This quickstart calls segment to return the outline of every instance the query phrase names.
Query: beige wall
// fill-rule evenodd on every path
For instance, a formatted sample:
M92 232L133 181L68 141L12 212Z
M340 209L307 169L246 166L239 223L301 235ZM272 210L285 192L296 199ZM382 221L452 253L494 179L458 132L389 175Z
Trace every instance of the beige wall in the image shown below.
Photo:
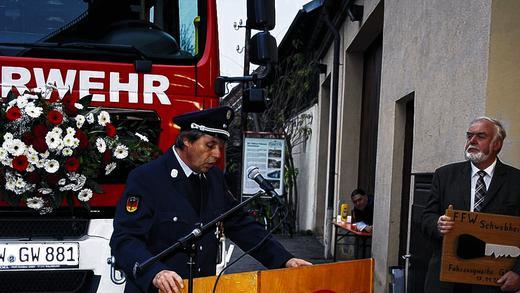
M451 1L404 0L404 1L385 1L383 45L383 62L376 176L376 194L385 195L377 198L376 205L377 214L375 228L373 254L376 260L375 292L386 292L388 280L388 266L397 265L398 257L401 198L403 127L403 112L398 100L411 93L415 94L414 103L415 107L412 172L432 172L441 165L463 159L464 135L470 119L485 114L490 14L490 4L486 0L477 1L471 0Z
M504 145L500 156L502 160L519 168L520 168L520 18L518 14L520 10L520 1L516 0L494 0L492 3L491 38L489 52L489 64L487 94L488 98L485 112L487 116L495 117L503 122L508 135Z
M340 31L342 36L341 77L339 98L336 191L347 194L356 185L357 175L361 90L364 51L382 29L383 33L383 51L376 173L375 204L376 209L372 253L375 260L374 292L387 292L389 280L388 267L398 264L399 233L401 202L402 162L404 135L404 97L414 94L414 123L412 172L430 172L447 163L463 160L463 147L468 123L475 117L487 115L503 120L509 136L503 150L502 159L518 167L520 162L520 76L517 69L520 59L520 19L517 14L520 9L520 0L469 0L447 1L413 0L386 1L383 9L383 1L366 0L355 2L365 6L363 22L351 22L347 17ZM332 68L332 46L321 62ZM345 197L335 194L336 203Z

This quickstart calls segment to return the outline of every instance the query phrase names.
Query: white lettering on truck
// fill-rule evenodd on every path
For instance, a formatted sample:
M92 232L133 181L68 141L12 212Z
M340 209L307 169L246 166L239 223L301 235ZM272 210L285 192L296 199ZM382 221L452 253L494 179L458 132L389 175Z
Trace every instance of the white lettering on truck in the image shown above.
M140 86L138 73L128 73L128 82L123 82L119 72L110 72L85 70L79 70L79 76L78 82L80 97L90 94L91 90L101 91L108 90L109 94L108 99L112 102L116 103L120 101L120 92L128 92L128 103L138 103L139 99L138 95ZM48 75L46 77L42 68L33 68L34 79L37 87L42 89L48 82L57 86L60 98L63 98L67 91L74 90L74 86L78 71L70 69L66 71L65 80L61 69L51 68ZM165 92L169 89L170 82L167 76L152 74L142 74L142 85L143 93L142 102L145 104L153 104L155 96L160 104L167 105L171 105L171 102ZM8 66L2 66L0 73L1 96L6 96L11 89L11 87L15 87L19 92L23 92L27 90L27 86L32 78L31 72L28 68ZM97 93L93 95L92 101L103 102L108 98L104 94ZM105 81L108 75L108 89L105 89Z

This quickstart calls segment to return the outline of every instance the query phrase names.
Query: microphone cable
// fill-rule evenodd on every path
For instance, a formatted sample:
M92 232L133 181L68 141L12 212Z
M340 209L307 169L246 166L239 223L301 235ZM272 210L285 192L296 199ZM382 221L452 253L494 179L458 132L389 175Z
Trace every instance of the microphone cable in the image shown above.
M218 275L215 282L212 292L213 293L217 292L216 291L217 286L221 276L228 268L237 262L245 256L258 248L266 241L268 237L272 235L274 231L280 227L280 225L284 223L289 213L288 214L288 209L285 207L283 210L285 213L283 217L278 224L269 231L266 236L259 241L256 245L247 251L242 253L239 257L225 266ZM275 213L272 217L274 218Z

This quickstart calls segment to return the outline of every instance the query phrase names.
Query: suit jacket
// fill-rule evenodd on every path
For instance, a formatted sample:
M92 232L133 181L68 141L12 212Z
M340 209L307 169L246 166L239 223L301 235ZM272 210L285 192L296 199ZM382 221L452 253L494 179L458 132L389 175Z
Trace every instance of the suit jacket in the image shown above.
M471 163L467 161L443 166L435 171L433 179L431 193L423 214L422 225L422 232L432 241L433 253L429 263L425 286L425 292L453 292L453 283L439 282L442 247L442 236L437 228L437 220L443 214L450 204L457 210L470 210L471 184ZM520 216L520 170L502 163L498 158L490 185L487 190L482 212L515 216ZM501 292L499 287L480 286L472 285L472 292ZM517 262L512 270L520 274L520 261Z
M125 191L117 206L113 232L110 244L118 266L126 273L127 281L125 292L157 292L151 281L159 271L166 269L175 271L183 278L189 277L188 263L188 254L181 250L174 251L169 255L145 269L135 278L131 275L135 263L141 263L172 245L180 238L188 234L195 228L197 223L208 223L238 203L227 190L222 172L216 167L210 169L206 174L207 193L200 215L194 209L189 199L190 194L190 185L171 148L166 153L157 159L135 169L129 174ZM247 216L244 211L224 220L225 234L245 251L255 246L268 233L255 220ZM214 228L203 234L196 243L197 255L195 262L196 277L215 275L218 243ZM285 262L293 256L288 252L273 238L269 237L266 242L251 254L268 268L279 268L284 266ZM138 198L137 209L132 212L127 210L127 199L132 196ZM136 206L135 199L132 204Z

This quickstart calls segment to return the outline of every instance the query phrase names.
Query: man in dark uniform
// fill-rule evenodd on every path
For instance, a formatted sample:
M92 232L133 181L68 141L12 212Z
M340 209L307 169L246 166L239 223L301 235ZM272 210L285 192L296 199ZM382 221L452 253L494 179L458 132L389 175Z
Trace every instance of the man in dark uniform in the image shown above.
M490 292L515 292L520 289L520 260L518 260L513 268L502 276L497 282L498 287L443 282L439 281L443 235L450 232L455 224L454 220L443 214L450 204L454 209L516 216L520 216L520 170L502 163L497 156L501 149L506 136L506 132L499 121L486 117L480 117L471 122L466 134L465 155L467 161L444 166L436 170L433 179L430 196L423 213L422 229L426 236L433 242L433 253L429 263L425 286L425 292L447 293Z
M174 146L158 159L138 167L129 174L125 191L118 205L114 222L114 230L110 244L118 265L127 274L127 283L124 292L157 292L157 287L166 293L179 292L182 287L182 278L189 277L188 256L186 251L179 249L143 270L134 278L132 269L136 263L141 263L172 245L180 238L186 235L201 224L207 223L237 204L235 200L226 187L222 171L215 166L223 151L225 142L229 136L228 128L233 118L233 110L227 106L189 113L175 117L173 122L182 128ZM223 222L225 234L245 251L255 246L267 233L258 223L244 213L237 213ZM303 260L295 258L274 239L269 237L262 245L250 254L268 268L294 267L311 264ZM215 275L218 240L213 229L202 235L196 242L195 277Z

